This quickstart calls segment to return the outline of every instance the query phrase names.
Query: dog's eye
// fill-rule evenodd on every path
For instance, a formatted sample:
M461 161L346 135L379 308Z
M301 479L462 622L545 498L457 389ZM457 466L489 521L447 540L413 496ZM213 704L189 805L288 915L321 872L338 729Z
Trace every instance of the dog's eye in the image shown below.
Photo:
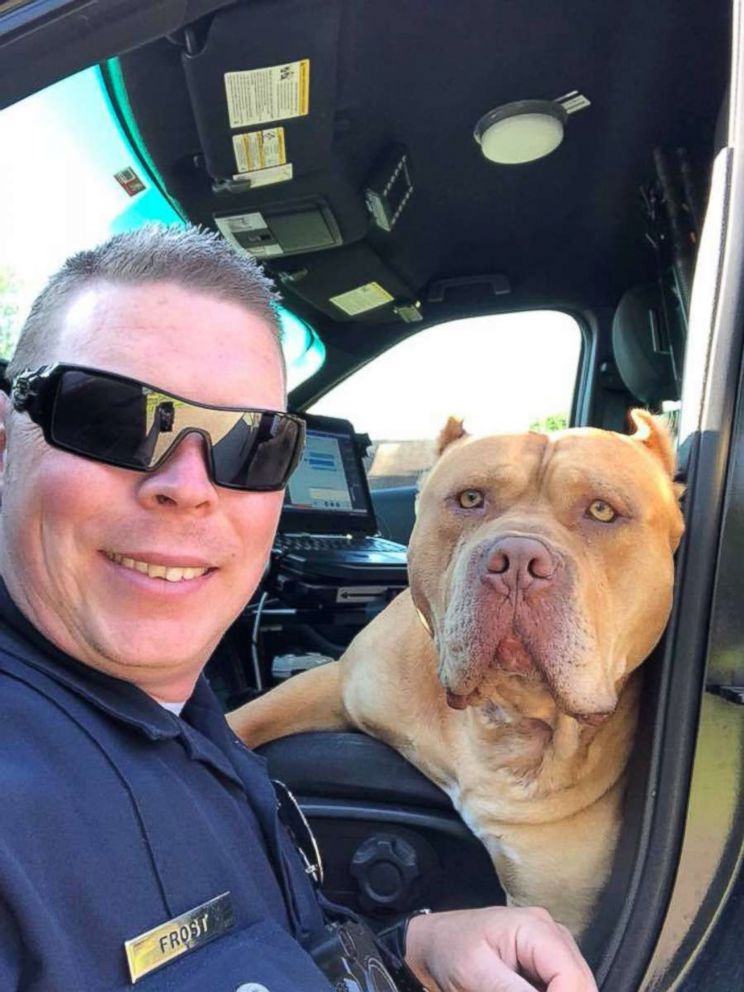
M587 514L597 521L604 523L610 523L614 521L618 515L614 509L609 504L602 500L594 500L587 509Z
M476 508L482 505L484 501L483 493L477 490L469 489L460 493L458 497L458 502L460 506L466 509L471 509Z

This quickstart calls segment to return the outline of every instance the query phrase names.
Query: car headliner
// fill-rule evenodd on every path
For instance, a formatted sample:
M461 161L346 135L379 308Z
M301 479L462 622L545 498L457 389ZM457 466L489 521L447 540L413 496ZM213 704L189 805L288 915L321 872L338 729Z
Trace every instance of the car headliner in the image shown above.
M614 305L624 290L655 275L656 260L646 238L638 188L653 178L653 148L685 146L693 162L702 198L715 145L716 122L726 88L730 7L726 0L634 0L620 5L581 0L559 5L552 0L472 0L458 5L447 0L261 0L225 7L197 23L187 52L180 32L122 54L119 65L135 124L167 189L192 221L214 227L214 212L237 211L254 203L250 194L215 193L203 159L205 129L227 142L231 136L224 101L199 91L199 59L206 52L215 79L227 71L277 64L313 55L311 81L326 78L326 90L316 86L302 136L307 162L304 176L271 189L274 200L290 199L298 191L344 189L335 206L346 245L268 263L275 275L306 270L328 296L359 284L355 249L369 252L421 301L425 324L470 313L558 306L576 310ZM498 166L485 161L472 137L474 123L491 108L519 99L554 99L574 89L592 102L569 120L564 143L547 158L521 166ZM329 350L329 363L301 393L321 393L330 381L423 324L404 324L386 309L351 323L331 306L319 307L286 281L281 287L288 305L315 326ZM361 189L379 155L394 141L408 147L415 189L393 233L371 232L357 220L364 212ZM495 297L485 282L454 291L439 304L428 299L433 280L488 274L505 275L512 291Z

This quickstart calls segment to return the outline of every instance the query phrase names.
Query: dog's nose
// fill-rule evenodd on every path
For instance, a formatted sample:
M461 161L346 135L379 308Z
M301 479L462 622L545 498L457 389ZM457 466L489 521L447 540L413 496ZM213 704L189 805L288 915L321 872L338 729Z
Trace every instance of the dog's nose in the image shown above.
M542 586L549 584L555 576L558 560L540 540L524 537L507 537L498 540L489 551L486 563L486 569L489 576L497 577L500 584L502 583L510 590L524 590L533 585Z

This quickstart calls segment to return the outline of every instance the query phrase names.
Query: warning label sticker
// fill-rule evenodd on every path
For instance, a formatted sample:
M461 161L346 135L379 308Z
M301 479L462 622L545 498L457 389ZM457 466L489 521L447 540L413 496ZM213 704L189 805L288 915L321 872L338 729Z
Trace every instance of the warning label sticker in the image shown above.
M276 183L288 181L293 178L293 166L291 162L286 164L248 172L235 174L232 179L240 181L246 182L251 189Z
M114 174L114 178L130 197L134 196L146 189L145 185L135 171L130 167L118 171Z
M252 132L245 132L232 137L238 173L245 173L266 168L286 164L286 158L284 127L278 127Z
M263 230L267 229L267 225L263 215L259 212L252 212L250 213L228 216L215 217L216 224L223 234L227 235L236 232L249 232Z
M283 249L276 241L268 227L264 217L259 211L229 216L216 216L215 220L218 228L229 243L239 250L245 251L257 257L262 258L283 254Z
M231 128L256 125L308 115L309 110L309 85L310 59L260 69L224 73L229 119Z
M389 293L377 282L371 282L330 298L331 302L349 316L355 316L393 301L393 296Z

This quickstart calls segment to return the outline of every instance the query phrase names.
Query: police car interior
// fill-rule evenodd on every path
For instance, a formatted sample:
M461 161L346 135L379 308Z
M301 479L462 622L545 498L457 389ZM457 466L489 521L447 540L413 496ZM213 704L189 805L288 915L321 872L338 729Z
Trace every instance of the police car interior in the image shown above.
M452 322L452 356L461 349L455 320L557 310L576 321L577 360L565 416L569 423L626 431L628 409L639 405L667 415L678 435L688 534L680 552L675 606L666 637L648 664L642 718L631 765L621 842L584 948L604 990L739 987L724 941L741 918L742 884L734 885L741 848L741 709L735 705L743 668L729 653L742 642L733 555L742 529L733 516L742 486L727 452L740 428L734 418L741 330L733 318L718 353L692 348L690 306L698 247L709 237L713 270L722 271L726 224L708 237L703 226L717 164L731 144L740 81L730 68L739 10L727 0L630 0L626 4L431 0L263 0L195 3L0 3L0 101L3 107L94 64L131 150L130 196L157 187L178 217L220 231L235 248L260 258L277 283L284 309L299 323L314 370L290 390L290 409L308 416L308 454L288 490L275 550L262 587L225 638L207 671L226 709L343 650L357 631L406 585L406 545L413 521L416 479L393 467L376 482L370 466L381 452L360 415L321 403L326 393L402 341ZM455 813L448 797L385 744L358 733L327 732L286 738L263 747L273 772L294 791L310 820L325 860L325 891L381 926L420 906L442 909L504 902L486 850ZM704 403L682 394L694 370L717 360L718 422L695 420ZM369 404L403 410L415 406L423 366L405 389L383 390ZM728 668L715 669L710 637L729 650ZM51 192L32 187L12 194L40 200ZM521 389L536 388L526 367Z

